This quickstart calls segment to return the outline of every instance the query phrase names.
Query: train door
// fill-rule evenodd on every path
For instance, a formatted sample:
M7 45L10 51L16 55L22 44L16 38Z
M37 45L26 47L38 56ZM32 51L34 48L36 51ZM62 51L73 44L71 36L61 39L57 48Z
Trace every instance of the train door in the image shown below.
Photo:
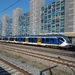
M16 43L16 37L14 37L14 43Z
M39 37L38 36L38 40L37 44L40 45L41 45L41 38Z
M28 44L28 37L26 37L25 42L25 44Z
M10 38L8 36L8 42L10 42Z

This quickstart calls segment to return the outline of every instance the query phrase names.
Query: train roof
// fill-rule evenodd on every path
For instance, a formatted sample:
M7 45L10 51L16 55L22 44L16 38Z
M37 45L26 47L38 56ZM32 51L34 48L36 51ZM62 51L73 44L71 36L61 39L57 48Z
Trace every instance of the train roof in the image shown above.
M17 37L18 38L22 38L26 37L31 38L44 37L61 37L59 36L64 37L64 35L60 34L51 34L49 35L36 35L24 36L0 36L1 38L5 38L10 37L8 38L13 38Z

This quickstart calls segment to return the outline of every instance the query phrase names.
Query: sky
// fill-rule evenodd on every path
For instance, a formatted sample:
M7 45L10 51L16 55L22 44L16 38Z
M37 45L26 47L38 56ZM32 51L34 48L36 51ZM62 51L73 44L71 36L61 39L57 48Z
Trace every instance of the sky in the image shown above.
M0 21L2 19L2 15L3 17L6 13L7 14L11 17L9 18L12 18L12 11L17 8L22 8L22 13L25 13L29 11L30 9L30 0L20 0L18 3L17 1L19 0L1 0L0 1L0 13L1 11L0 16ZM56 0L45 0L45 5L55 1ZM9 8L7 10L3 11L5 9L11 5L15 3L16 1L17 3ZM1 12L2 10L3 12Z

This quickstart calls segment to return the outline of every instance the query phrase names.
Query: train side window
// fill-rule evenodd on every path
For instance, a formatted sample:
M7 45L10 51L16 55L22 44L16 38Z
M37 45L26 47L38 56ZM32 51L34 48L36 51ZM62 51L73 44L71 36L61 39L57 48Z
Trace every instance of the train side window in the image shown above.
M54 38L50 38L50 42L54 42Z
M49 42L49 38L46 38L46 42Z
M44 38L42 38L42 43L44 43Z
M21 38L21 41L25 42L25 38Z
M13 41L15 39L11 38L10 37L10 41Z
M37 38L33 38L33 42L37 43L35 42L37 42Z
M5 39L8 40L8 38Z
M32 38L28 38L28 41L31 42L34 40Z
M58 40L64 42L64 39L62 38L58 38Z
M16 38L16 41L19 41L19 38Z

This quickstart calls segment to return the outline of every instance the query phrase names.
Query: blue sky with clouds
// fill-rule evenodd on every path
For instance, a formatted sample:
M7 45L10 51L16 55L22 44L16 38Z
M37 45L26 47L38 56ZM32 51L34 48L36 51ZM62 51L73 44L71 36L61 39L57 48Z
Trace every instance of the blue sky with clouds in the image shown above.
M30 7L30 0L20 0L20 1L8 9L1 13L0 14L0 19L2 19L2 16L6 14L9 14L10 18L12 18L12 11L17 8L20 7L18 8L22 8L22 13L25 13L29 11ZM19 0L0 0L0 12L6 8L11 5L17 1ZM56 0L45 0L45 4L48 4Z

